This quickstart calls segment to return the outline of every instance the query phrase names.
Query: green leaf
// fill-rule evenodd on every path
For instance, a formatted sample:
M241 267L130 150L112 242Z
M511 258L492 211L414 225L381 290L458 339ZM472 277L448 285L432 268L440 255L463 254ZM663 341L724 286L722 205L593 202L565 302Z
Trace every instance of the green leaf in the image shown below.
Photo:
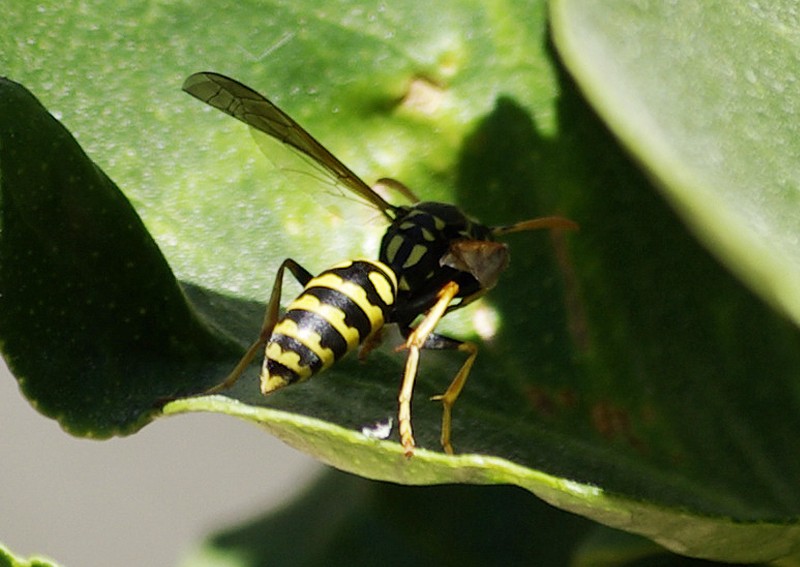
M789 0L736 5L716 0L700 4L621 0L600 3L584 0L555 0L552 5L554 35L559 51L585 94L615 133L658 182L666 197L705 244L758 293L797 322L800 318L800 251L796 237L800 229L797 210L797 191L800 180L800 121L793 119L800 111L800 97L794 85L800 39L797 34L796 2Z
M156 411L157 399L176 395L187 380L195 380L206 359L222 358L225 343L200 321L187 303L165 261L133 209L111 180L86 157L70 134L21 86L0 78L0 165L2 172L0 262L0 324L4 356L24 391L42 413L53 417L74 434L101 437L125 433L137 428Z
M522 234L509 236L512 266L484 302L445 319L443 332L480 342L480 356L454 412L454 458L438 452L440 407L425 399L444 390L463 359L452 353L425 353L413 407L415 432L421 448L412 460L405 459L397 443L365 437L361 428L394 417L403 360L393 336L362 365L352 357L316 379L263 399L252 371L225 395L172 401L163 412L218 411L254 421L288 442L342 469L372 478L412 484L464 482L519 485L562 508L647 537L683 554L729 561L763 561L786 555L800 548L798 369L800 365L800 333L724 270L693 238L580 97L547 42L544 2L453 2L438 3L435 19L422 3L391 7L368 2L343 2L323 8L312 2L148 6L147 25L140 25L143 3L115 12L73 12L59 4L44 4L39 19L15 6L6 24L34 42L0 43L13 65L7 70L60 114L99 166L121 185L183 286L178 286L132 212L109 181L16 86L0 117L0 204L4 218L0 238L0 332L4 355L33 403L74 432L96 436L133 431L151 418L166 396L201 391L224 376L257 331L278 264L290 255L314 273L356 254L374 258L383 228L373 213L353 205L345 219L334 217L298 191L273 190L271 167L240 124L179 92L185 75L212 69L240 79L271 98L304 125L367 182L387 175L404 181L424 198L454 202L491 225L548 214L564 214L582 224L578 234ZM108 211L74 238L70 198L93 211ZM100 234L111 234L98 257L85 252ZM36 175L15 174L17 162ZM140 269L123 271L129 257ZM299 290L287 283L287 298Z
M47 559L36 557L28 559L22 559L14 555L4 546L0 543L0 567L57 567L57 564Z

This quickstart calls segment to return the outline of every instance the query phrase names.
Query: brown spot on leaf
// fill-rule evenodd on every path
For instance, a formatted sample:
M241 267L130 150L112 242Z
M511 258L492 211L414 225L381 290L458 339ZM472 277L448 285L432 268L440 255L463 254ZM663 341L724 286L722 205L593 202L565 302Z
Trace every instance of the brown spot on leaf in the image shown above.
M429 115L435 114L440 107L445 96L445 91L442 86L425 77L417 76L410 83L406 93L401 102L401 106L422 114Z

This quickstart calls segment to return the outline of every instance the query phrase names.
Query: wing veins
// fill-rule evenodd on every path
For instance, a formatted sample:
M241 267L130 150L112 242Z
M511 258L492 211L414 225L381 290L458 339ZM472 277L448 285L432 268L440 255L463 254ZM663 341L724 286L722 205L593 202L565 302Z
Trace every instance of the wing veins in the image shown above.
M381 211L390 221L396 208L381 197L292 118L265 97L234 79L212 72L204 72L190 75L183 84L183 90L194 97L287 145L310 158L333 176L335 180L366 200Z

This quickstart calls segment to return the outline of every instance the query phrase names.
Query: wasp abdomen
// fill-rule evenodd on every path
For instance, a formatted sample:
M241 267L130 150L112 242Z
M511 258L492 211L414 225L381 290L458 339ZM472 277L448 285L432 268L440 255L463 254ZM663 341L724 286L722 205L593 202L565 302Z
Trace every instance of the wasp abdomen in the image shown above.
M337 265L309 281L300 296L289 305L284 315L275 326L266 347L266 355L261 375L261 388L264 394L292 383L305 380L330 366L383 326L396 299L397 283L394 273L384 263L366 260L358 260Z

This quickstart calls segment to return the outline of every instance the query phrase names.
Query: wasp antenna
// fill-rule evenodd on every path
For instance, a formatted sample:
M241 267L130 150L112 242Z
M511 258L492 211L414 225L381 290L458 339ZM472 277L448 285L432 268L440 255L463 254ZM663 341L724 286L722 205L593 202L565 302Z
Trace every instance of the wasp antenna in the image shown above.
M493 236L499 236L515 232L527 231L541 229L554 229L579 230L579 225L573 221L563 217L553 216L543 217L519 222L511 225L493 227L490 229Z

